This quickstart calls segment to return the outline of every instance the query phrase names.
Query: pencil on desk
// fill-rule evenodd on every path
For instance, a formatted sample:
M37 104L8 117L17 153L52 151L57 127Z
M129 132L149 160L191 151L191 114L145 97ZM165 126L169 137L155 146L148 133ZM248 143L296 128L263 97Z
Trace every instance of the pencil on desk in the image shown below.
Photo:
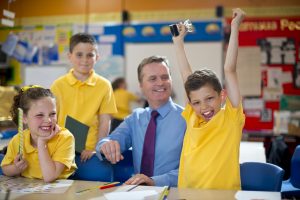
M84 189L76 192L77 194L88 191L95 189L96 189L100 186L95 186L93 187Z
M119 182L113 182L111 183L105 184L99 187L99 189L105 189L118 186L122 184Z
M136 185L132 187L127 190L127 192L128 192L134 189L140 185Z
M170 186L166 187L168 186L165 186L159 198L159 200L166 200L170 190Z

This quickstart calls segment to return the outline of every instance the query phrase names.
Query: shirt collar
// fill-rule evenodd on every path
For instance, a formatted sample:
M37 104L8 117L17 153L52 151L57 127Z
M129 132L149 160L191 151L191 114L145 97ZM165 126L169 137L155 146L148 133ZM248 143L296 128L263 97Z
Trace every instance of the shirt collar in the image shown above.
M67 75L67 80L70 85L74 85L78 83L84 84L92 86L95 86L96 84L95 72L93 69L90 73L90 74L89 78L83 82L77 79L73 74L74 69L72 69L74 68L70 69Z
M171 96L168 101L163 105L158 108L157 111L162 118L164 118L171 110L171 108L175 107L175 106L171 98ZM150 111L150 114L153 110L151 107L149 111Z
M23 150L28 154L33 152L36 151L36 147L35 149L31 144L31 141L30 132L27 128L26 131L25 129L23 133L24 139L24 145ZM24 148L25 147L27 148Z

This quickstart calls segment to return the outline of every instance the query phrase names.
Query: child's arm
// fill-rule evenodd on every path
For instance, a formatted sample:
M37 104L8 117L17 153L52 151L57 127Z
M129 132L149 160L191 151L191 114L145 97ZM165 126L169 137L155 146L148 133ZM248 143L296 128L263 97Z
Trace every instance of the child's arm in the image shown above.
M100 114L99 117L99 126L98 141L108 136L110 130L111 116L108 114Z
M23 158L20 157L20 154L18 154L14 160L14 163L12 164L2 166L2 170L5 175L8 176L19 176L28 166L28 165L27 161Z
M238 107L240 103L240 96L238 80L236 69L237 60L238 52L238 43L239 27L245 15L245 14L241 9L237 8L233 10L233 15L231 25L231 31L230 38L225 61L224 68L226 91L229 99L233 107Z
M107 136L108 136L110 129L110 124L111 118L109 114L102 114L98 116L99 122L98 140L96 141L100 141L103 138ZM81 153L81 161L84 162L91 158L95 152L94 150L83 150Z
M179 35L175 37L174 36L172 37L175 48L176 55L178 63L179 68L183 82L184 83L186 82L187 78L191 73L192 75L192 69L187 59L184 46L184 38L187 33L186 27L181 23L179 24L177 24L179 32Z
M47 137L38 137L37 142L38 153L39 161L43 177L45 182L52 182L52 181L56 180L63 171L65 167L65 165L59 162L53 161L49 154L48 148L47 146L47 142L57 134L60 130L58 126L56 124L56 127L52 130L51 134Z

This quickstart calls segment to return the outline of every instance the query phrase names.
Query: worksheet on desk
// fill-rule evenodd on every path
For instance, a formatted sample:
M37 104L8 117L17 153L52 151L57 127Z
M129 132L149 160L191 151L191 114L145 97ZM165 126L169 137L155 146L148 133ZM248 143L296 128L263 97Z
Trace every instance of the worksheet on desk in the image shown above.
M74 180L57 180L54 182L50 183L46 183L42 180L36 179L32 179L20 177L9 177L0 175L0 192L5 192L9 189L11 192L20 193L62 193L66 192L68 188L72 185L73 181Z
M158 200L165 187L147 186L139 186L134 188L134 190L128 190L133 187L135 186L129 185L125 185L119 187L115 190L112 192L104 192L104 197L102 196L97 197L89 199L90 200L122 200L126 199L135 200Z

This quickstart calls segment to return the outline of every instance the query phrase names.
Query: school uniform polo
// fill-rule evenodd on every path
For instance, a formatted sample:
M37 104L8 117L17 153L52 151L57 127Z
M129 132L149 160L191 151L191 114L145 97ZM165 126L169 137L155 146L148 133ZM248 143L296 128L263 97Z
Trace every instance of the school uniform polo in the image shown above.
M59 162L65 165L63 172L59 175L58 179L65 179L69 177L76 170L75 157L75 143L73 135L66 129L62 128L61 127L61 131L54 137L47 142L47 148L50 156L53 161ZM27 160L28 166L20 175L24 177L31 178L43 179L42 172L40 166L38 155L38 149L32 146L31 143L30 131L27 128L23 133L24 137L23 144L23 157ZM6 154L2 161L1 166L9 165L14 163L15 158L19 152L19 133L13 137L9 143Z
M200 117L198 117L190 105L188 104L182 114L186 121L187 125L187 129L184 140L179 169L178 187L183 188L214 189L218 189L222 190L226 189L231 190L241 190L240 180L239 157L240 139L241 141L242 131L245 121L245 116L241 105L237 108L233 108L228 98L225 107L220 110L210 121L206 122Z
M95 147L98 140L99 126L99 114L111 114L117 112L114 95L109 81L95 73L92 69L91 74L87 80L83 82L75 78L73 74L73 68L67 74L61 77L54 81L53 85L51 86L51 90L54 94L56 98L57 105L58 119L58 124L64 127L67 115L89 126L89 131L87 137L85 150L95 150Z

